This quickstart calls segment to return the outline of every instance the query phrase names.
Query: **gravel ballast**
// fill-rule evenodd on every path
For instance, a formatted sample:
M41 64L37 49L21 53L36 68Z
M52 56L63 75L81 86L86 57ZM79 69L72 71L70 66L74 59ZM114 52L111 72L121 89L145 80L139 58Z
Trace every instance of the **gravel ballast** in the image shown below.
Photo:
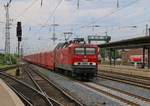
M123 83L118 82L105 79L100 78L96 78L98 79L93 80L94 82L102 84L108 86L122 90L126 91L130 93L144 97L150 99L150 90L135 86Z
M46 76L57 84L66 91L67 91L81 102L87 106L104 106L102 105L109 106L120 106L122 105L118 102L114 100L113 99L103 95L104 94L97 93L96 91L92 90L89 89L82 86L78 83L66 77L60 75L56 73L51 72L51 71L34 65L35 68L37 69Z

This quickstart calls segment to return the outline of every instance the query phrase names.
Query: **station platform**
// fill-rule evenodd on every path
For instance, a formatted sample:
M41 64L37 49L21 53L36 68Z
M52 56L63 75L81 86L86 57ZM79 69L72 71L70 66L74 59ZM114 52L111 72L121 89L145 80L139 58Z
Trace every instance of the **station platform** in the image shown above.
M0 79L0 106L25 106L20 99L7 85Z
M136 68L133 66L118 65L115 66L111 65L106 65L100 64L98 67L99 70L108 71L120 73L125 74L134 75L146 77L150 77L150 69L142 69Z

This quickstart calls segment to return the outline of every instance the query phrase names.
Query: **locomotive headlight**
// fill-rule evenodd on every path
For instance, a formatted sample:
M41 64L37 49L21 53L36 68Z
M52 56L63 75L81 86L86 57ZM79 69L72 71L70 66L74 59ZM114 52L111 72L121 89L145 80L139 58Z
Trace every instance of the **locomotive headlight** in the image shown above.
M94 62L92 62L92 65L96 65L96 63Z
M75 62L74 65L78 65L78 62Z

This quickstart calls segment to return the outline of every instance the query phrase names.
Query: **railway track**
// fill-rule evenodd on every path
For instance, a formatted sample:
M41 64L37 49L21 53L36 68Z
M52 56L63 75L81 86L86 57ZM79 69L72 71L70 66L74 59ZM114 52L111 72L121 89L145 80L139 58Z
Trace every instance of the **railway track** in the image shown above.
M137 75L131 75L124 73L113 72L111 71L99 70L100 72L98 73L108 73L109 74L110 73L111 74L125 76L131 78L135 78L138 79L136 78L143 80L150 80L150 77L146 77Z
M58 86L55 83L48 79L36 70L31 67L26 67L24 70L24 71L26 74L27 76L28 74L28 79L29 77L31 81L27 81L31 84L35 86L35 88L41 92L46 93L46 95L47 95L53 100L57 101L63 106L83 106L83 104L78 101L71 96L66 92ZM32 84L31 82L32 80Z
M18 96L19 96L26 106L61 106L60 104L54 105L55 104L51 101L50 97L45 94L34 88L28 84L20 80L19 80L12 76L2 72L0 72L0 76L2 80L3 79L10 88L15 91Z
M141 77L135 77L137 76L133 77L132 75L132 77L127 75L112 73L113 72L109 72L111 73L102 71L98 73L97 77L101 78L115 81L128 84L140 87L147 89L150 89L150 79L143 77L145 78Z
M150 80L150 77L146 77L137 75L133 75L124 73L120 73L111 71L100 70L100 72L105 73L110 73L116 75L120 75L129 77L133 78L137 78L143 80Z
M128 92L114 88L101 84L98 84L94 82L95 83L87 82L85 83L83 83L83 85L100 93L106 96L108 96L108 98L115 99L115 101L120 102L121 105L130 106L149 106L150 102L150 99L145 98L137 95L132 94Z
M127 106L149 106L150 102L150 100L149 98L145 98L141 96L133 94L134 93L130 93L126 91L120 90L122 89L115 88L101 84L99 84L96 82L82 82L78 81L76 82L81 84L80 85L96 91L97 92L101 94L99 95L103 95L109 98L114 100L115 101L116 101L122 105ZM64 102L61 98L61 100L57 99L60 97L57 95L55 97L53 93L52 95L48 92L53 92L53 90L50 90L51 86L54 84L54 89L60 89L60 88L52 82L50 82L50 87L49 84L45 84L48 82L46 80L50 81L49 80L35 69L32 67L28 67L28 70L26 67L26 71L25 69L27 75L31 77L29 78L34 81L31 81L36 83L33 85L38 86L35 88L41 92L46 92L46 94L50 97L54 96L53 97L52 99L54 99L60 102L59 103L63 102L62 103L62 105L66 106L65 102L66 103L66 101ZM81 106L78 104L72 104L72 99L70 104L70 100L69 102L69 105L67 105L68 106L72 105L75 106ZM57 94L59 94L59 92L54 92ZM65 91L65 95L67 94ZM40 87L41 85L42 87L42 88ZM64 97L64 94L63 95ZM104 104L105 106L105 103Z
M130 93L129 92L114 88L101 84L95 83L97 82L89 83L85 83L78 81L77 82L77 83L81 83L80 84L92 89L96 90L96 91L108 96L112 98L117 100L118 101L122 104L126 106L128 105L133 106L149 106L150 102L150 99L142 97L143 96L140 96ZM68 78L71 80L74 80L72 79ZM105 106L105 103L104 104Z

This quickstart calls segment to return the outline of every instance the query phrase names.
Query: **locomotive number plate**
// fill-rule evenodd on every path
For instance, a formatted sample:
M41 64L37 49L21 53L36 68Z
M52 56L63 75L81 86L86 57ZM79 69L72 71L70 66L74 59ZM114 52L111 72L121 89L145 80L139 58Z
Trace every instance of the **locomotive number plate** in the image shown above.
M88 65L88 62L82 62L82 65Z

